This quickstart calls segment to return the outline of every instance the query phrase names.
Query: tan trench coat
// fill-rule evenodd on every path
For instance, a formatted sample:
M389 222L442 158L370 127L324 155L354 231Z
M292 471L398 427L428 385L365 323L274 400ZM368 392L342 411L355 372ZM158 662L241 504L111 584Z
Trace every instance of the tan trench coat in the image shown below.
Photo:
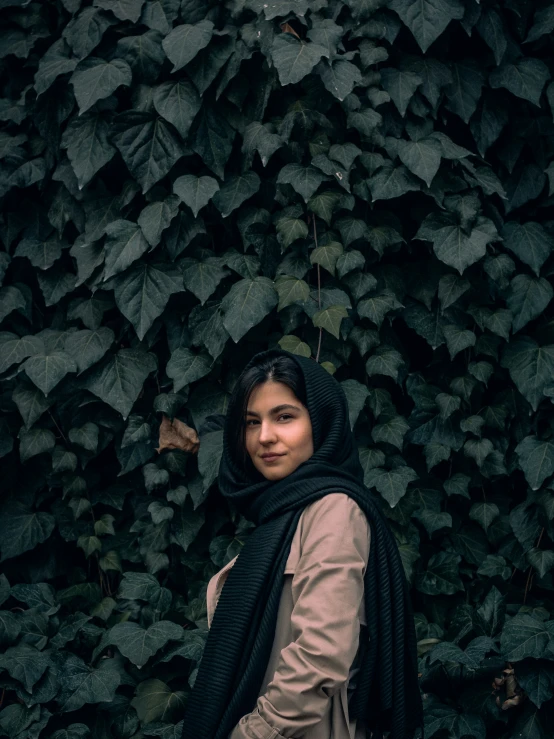
M349 718L348 698L355 686L360 656L359 641L361 624L366 624L364 597L364 575L369 557L370 530L366 515L354 500L344 493L331 493L306 506L299 520L286 565L273 647L257 702L252 712L243 716L229 735L229 739L367 739L364 721ZM236 561L236 557L210 579L207 590L207 610L209 627L228 572Z

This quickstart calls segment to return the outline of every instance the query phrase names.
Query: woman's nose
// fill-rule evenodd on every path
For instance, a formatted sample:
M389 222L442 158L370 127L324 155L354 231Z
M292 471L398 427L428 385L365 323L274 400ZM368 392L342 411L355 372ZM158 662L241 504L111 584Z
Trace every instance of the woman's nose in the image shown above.
M260 425L260 430L259 441L262 443L266 443L275 440L275 432L271 423L262 421Z

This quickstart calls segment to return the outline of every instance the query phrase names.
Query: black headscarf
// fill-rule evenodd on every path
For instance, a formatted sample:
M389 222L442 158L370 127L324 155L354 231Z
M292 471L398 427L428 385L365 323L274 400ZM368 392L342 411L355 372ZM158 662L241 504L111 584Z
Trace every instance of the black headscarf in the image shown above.
M275 481L268 480L255 469L245 469L232 453L237 432L229 423L233 408L228 411L224 428L223 450L218 479L220 491L248 518L258 524L247 540L229 573L220 595L193 688L187 701L182 739L226 739L242 716L254 710L273 644L284 571L299 518L307 505L329 493L342 492L353 498L367 515L371 533L370 555L364 581L367 629L361 632L368 640L358 675L358 683L349 703L350 718L364 718L368 727L375 732L391 731L391 739L411 739L418 726L423 730L422 703L418 682L415 628L407 583L397 545L377 499L363 484L363 473L350 423L346 396L336 379L315 361L280 349L272 349L256 354L246 366L244 372L260 360L286 355L297 363L304 376L307 406L312 426L314 454L285 478Z

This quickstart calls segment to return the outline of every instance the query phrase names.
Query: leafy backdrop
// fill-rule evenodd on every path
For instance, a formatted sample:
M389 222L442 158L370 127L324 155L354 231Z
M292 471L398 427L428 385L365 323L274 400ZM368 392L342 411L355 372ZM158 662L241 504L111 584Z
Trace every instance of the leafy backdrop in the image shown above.
M276 344L321 361L346 389L368 487L381 496L402 553L416 614L427 737L547 737L554 722L554 431L553 208L554 3L542 0L227 0L0 0L0 240L0 447L2 478L0 529L0 735L22 739L180 737L182 715L207 635L205 592L208 579L240 550L252 526L219 496L215 482L222 436L208 416L225 412L229 393L247 358ZM156 452L161 420L198 431L201 446Z

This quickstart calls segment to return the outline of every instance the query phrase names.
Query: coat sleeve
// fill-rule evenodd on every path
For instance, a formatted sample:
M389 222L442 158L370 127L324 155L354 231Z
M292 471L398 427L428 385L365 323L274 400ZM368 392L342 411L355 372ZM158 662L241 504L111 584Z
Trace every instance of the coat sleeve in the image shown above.
M359 611L364 592L364 576L369 556L370 530L366 515L354 500L343 492L325 495L306 509L302 531L300 557L292 579L293 608L291 618L292 642L281 650L274 676L263 695L259 697L253 711L240 719L227 739L297 739L321 721L329 707L330 700L347 680L358 648L360 628Z

